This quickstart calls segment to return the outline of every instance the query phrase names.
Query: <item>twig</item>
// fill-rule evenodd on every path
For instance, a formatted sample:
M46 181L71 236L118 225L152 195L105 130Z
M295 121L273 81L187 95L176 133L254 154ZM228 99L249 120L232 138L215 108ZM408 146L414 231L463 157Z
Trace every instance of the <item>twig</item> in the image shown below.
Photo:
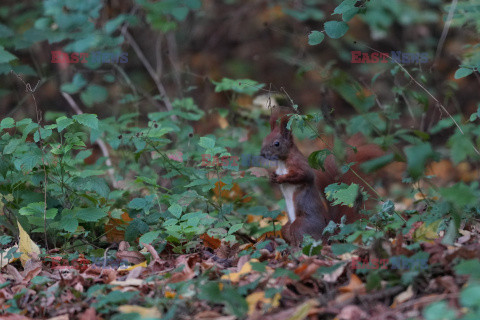
M41 124L42 120L42 116L38 107L36 99L34 94L40 82L40 79L32 90L30 83L25 82L23 78L12 70L10 72L13 74L24 84L26 93L30 94L33 100L36 113L37 120L38 126L37 131L39 136L40 148L42 155L42 163L44 174L44 231L44 235L45 247L48 252L47 224L47 220L46 216L47 210L47 184L48 184L46 167L45 160L46 155L45 154L44 146L40 128L43 126Z
M154 70L150 63L146 58L142 51L136 42L130 34L126 29L122 29L122 32L125 37L127 41L132 47L139 58L155 83L165 105L168 111L173 111L173 107L167 95L166 90L162 83L158 74ZM172 120L176 120L178 118L174 115L171 116Z
M442 32L437 48L435 56L434 64L435 64L440 54L442 49L451 24L454 12L457 4L457 0L452 0L452 3L448 14L447 19Z
M105 143L102 139L98 138L96 141L97 144L101 150L103 156L106 157L106 165L110 167L107 171L112 181L112 184L114 188L118 188L118 183L115 178L115 173L109 153L108 149ZM68 93L64 92L62 92L62 96L66 99L70 106L76 113L78 115L83 114L83 112L78 105L74 100Z

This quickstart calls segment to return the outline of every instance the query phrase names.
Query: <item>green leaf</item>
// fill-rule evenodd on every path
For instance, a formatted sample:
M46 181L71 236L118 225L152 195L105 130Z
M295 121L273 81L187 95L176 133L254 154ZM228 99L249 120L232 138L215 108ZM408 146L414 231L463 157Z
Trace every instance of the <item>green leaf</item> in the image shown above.
M93 106L96 103L101 103L105 101L108 97L108 93L106 89L102 86L96 85L89 85L86 89L86 90L82 92L80 96L82 101L89 107Z
M426 320L453 320L457 319L456 312L455 310L451 309L445 301L440 301L432 303L423 310L423 315L425 319Z
M143 220L136 218L128 225L126 230L125 233L125 240L128 241L133 241L139 237L140 236L148 232L149 231L149 227Z
M7 145L5 147L3 151L3 154L13 154L16 149L23 141L22 139L11 139Z
M359 185L353 183L349 185L343 183L341 184L331 184L325 188L325 192L326 196L329 201L333 201L333 205L339 205L339 204L348 206L353 207L359 195Z
M434 158L434 153L432 148L430 144L426 142L418 145L406 147L404 150L407 158L407 171L412 178L416 180L423 174L426 165L428 160Z
M324 40L325 36L323 32L317 31L312 31L308 36L308 44L314 46L312 45L317 45L321 43Z
M474 259L470 260L466 260L461 262L456 266L455 267L456 274L461 275L468 275L476 279L480 279L480 261L477 259Z
M182 207L178 204L174 203L176 204L171 205L168 209L176 218L180 218L180 217L182 213Z
M144 243L146 244L150 244L156 239L157 239L161 231L151 231L146 233L140 237L139 242L140 244Z
M467 307L478 308L480 305L480 284L470 284L470 285L463 289L460 295L460 301L463 306Z
M56 119L58 133L62 131L69 126L74 122L74 120L66 117L67 116L63 116Z
M45 203L43 202L34 202L36 203L31 203L26 206L28 207L24 207L19 210L20 215L29 216L42 217L42 219L44 215ZM59 209L55 208L50 208L52 209L47 209L46 214L46 218L49 219L53 219L56 215Z
M62 217L61 221L60 219L59 227L63 229L68 232L73 233L77 230L79 224L77 219L74 217L69 217Z
M38 131L37 129L34 134L34 141L36 142L40 142L40 136L42 140L45 140L52 135L53 131L50 129L48 129L40 127Z
M8 117L3 119L2 120L0 123L0 129L2 129L13 128L15 125L15 120L12 118Z
M475 205L477 202L477 197L471 188L470 188L462 182L454 185L450 187L444 188L439 188L439 192L443 197L444 199L461 207L468 205Z
M333 14L342 14L350 10L355 9L355 5L357 1L358 0L345 0L341 3L335 8Z
M467 68L459 68L455 73L454 77L455 79L459 79L467 76L473 73L473 69Z
M238 223L240 224L236 224L231 227L230 228L228 232L228 234L232 234L242 228L244 224L242 223Z
M312 152L308 158L308 162L311 168L318 169L321 168L324 172L325 170L324 163L328 155L332 154L331 150L325 149L324 149Z
M210 149L214 148L215 144L215 138L204 137L200 137L199 145L204 148L206 149Z
M239 93L250 95L252 95L258 91L266 85L264 84L260 84L254 80L246 79L238 79L234 80L234 79L223 78L220 82L211 81L216 85L215 92L229 91L230 90Z
M76 217L80 220L87 222L95 222L107 216L106 209L107 208L100 208L92 207L90 208L84 208L76 210Z
M146 212L147 212L152 208L154 204L153 201L154 197L153 195L149 195L144 198L136 198L130 201L129 205L128 203L128 208L134 209L137 210L142 210Z
M324 24L325 31L328 36L333 39L337 39L340 38L345 35L349 28L347 24L345 22L341 21L329 21Z
M357 249L358 247L352 244L348 243L335 243L337 244L332 244L331 249L333 254L338 256L339 255L343 255L341 254L352 252L352 251Z
M62 91L70 94L74 94L76 93L88 83L86 81L80 73L76 73L73 78L71 83L62 84L60 88L61 90Z
M365 172L366 173L370 173L377 170L390 163L394 160L394 153L390 153L385 155L365 162L361 164L360 165L361 170Z
M7 63L13 60L18 59L16 56L5 50L3 46L0 46L0 63Z
M83 113L85 114L75 115L72 118L80 124L84 125L92 129L98 129L98 122L97 115L95 114L89 114Z

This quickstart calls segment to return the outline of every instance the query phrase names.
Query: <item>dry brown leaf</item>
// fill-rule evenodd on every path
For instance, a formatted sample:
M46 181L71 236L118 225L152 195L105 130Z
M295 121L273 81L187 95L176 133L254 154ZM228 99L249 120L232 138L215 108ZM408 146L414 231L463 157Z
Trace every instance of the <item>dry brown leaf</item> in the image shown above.
M394 301L391 307L394 308L399 304L401 304L413 298L414 294L413 289L411 284L407 289L406 291L402 292L395 297L394 300Z
M144 255L138 251L117 251L116 256L119 259L124 259L131 263L137 265L145 261L146 261L146 259Z
M348 292L357 293L364 293L366 292L365 285L361 280L356 274L352 274L349 282L348 285L340 287L339 288L338 290L343 293L350 293Z
M64 314L62 315L57 316L47 319L50 320L69 320L69 316L68 314Z
M206 247L208 247L215 250L215 249L219 248L221 244L221 240L215 238L210 236L206 233L205 233L201 235L200 236L199 238L203 240L203 245Z
M80 314L78 319L81 320L97 320L96 311L93 307L89 308L84 312Z
M343 308L342 309L340 313L336 316L335 320L360 320L367 319L368 317L367 313L355 305L348 305Z

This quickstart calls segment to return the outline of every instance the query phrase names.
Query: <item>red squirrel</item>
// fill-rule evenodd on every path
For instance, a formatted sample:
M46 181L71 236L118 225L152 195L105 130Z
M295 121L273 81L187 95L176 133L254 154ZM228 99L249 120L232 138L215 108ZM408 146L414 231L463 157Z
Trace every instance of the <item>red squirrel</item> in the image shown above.
M339 222L342 216L346 215L348 223L360 219L357 208L352 208L344 206L330 206L323 196L325 187L335 182L356 183L365 187L365 183L359 179L350 171L342 175L332 155L328 156L325 162L325 171L312 169L309 165L307 160L294 143L292 132L286 128L289 120L288 115L283 115L279 124L276 124L280 114L276 113L271 116L270 121L271 133L262 141L261 156L269 160L276 160L277 168L270 175L270 181L279 184L285 200L289 221L281 230L284 239L297 247L302 241L304 234L309 234L315 239L324 238L323 230L331 220ZM383 151L376 145L362 144L363 140L360 136L356 136L346 142L358 148L356 153L351 150L347 152L347 163L356 162L352 169L358 171L358 164L383 155ZM365 177L361 177L368 181Z

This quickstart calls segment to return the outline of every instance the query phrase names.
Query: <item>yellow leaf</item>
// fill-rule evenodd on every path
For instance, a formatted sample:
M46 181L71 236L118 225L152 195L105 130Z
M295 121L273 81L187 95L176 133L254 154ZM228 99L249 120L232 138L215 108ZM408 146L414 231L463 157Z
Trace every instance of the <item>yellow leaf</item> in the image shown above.
M161 314L158 309L153 307L151 308L142 307L137 305L123 305L118 307L118 310L123 313L136 313L140 315L142 319L159 319L161 318Z
M18 226L19 230L19 239L20 237L19 246L19 250L22 254L20 258L23 267L27 261L31 259L33 253L34 254L38 255L40 254L40 250L38 246L38 245L33 242L28 234L22 227L20 223L17 221Z
M428 225L427 226L424 222L418 229L416 229L413 234L413 239L416 241L432 241L438 238L439 236L437 232L437 230L439 226L443 219L439 219Z
M266 311L269 311L273 308L279 307L279 303L281 296L279 293L276 293L273 298L265 298L265 292L261 291L262 292L255 292L251 294L246 297L246 301L248 305L249 309L248 311L248 315L252 315L255 311L258 304L260 302L263 304L269 304L270 308Z
M147 262L146 260L141 263L132 266L126 267L119 267L117 270L117 271L122 272L130 271L138 267L147 267Z
M256 259L252 259L244 264L239 272L235 273L231 273L226 275L224 275L220 278L224 280L229 280L232 282L238 282L240 279L240 277L251 272L252 271L252 267L250 263L251 262L258 262L258 260Z

